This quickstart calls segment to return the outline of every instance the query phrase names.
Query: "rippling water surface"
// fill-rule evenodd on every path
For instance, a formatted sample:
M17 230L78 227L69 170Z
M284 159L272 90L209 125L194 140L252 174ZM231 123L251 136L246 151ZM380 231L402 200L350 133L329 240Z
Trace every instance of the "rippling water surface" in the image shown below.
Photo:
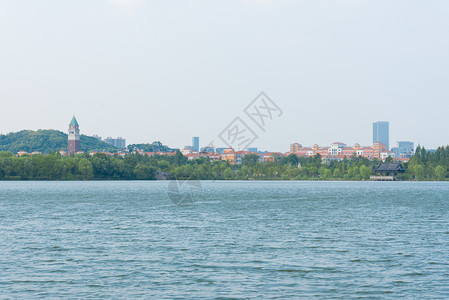
M383 182L201 182L192 194L195 200L192 204L174 205L167 195L167 182L0 182L0 298L50 297L55 298L206 298L398 298L449 298L449 183Z

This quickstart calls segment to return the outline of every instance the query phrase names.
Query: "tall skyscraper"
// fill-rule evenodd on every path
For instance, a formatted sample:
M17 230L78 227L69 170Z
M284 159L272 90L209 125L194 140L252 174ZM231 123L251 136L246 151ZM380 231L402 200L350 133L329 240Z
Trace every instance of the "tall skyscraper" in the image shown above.
M385 145L387 150L389 150L389 122L387 121L380 121L378 122L374 122L373 125L373 144L377 142L379 142Z
M199 137L192 137L192 147L193 149L191 150L199 152Z
M79 125L74 115L69 125L68 142L68 154L76 154L76 152L80 151L80 134Z

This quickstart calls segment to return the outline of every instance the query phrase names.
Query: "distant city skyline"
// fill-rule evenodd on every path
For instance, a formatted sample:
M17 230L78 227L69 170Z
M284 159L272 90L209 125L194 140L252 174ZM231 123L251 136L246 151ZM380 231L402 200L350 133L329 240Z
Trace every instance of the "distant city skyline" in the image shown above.
M446 132L449 127L449 119L446 115L449 108L449 1L437 0L429 2L372 0L360 1L347 0L317 1L232 0L219 2L201 1L51 1L6 1L0 1L0 97L2 105L0 112L0 133L16 132L25 129L55 129L66 132L68 117L76 114L83 134L126 137L128 144L160 141L177 149L190 144L192 136L200 136L202 146L212 143L217 147L225 147L218 136L262 90L282 108L283 115L263 131L252 123L248 123L259 137L250 147L286 152L293 141L306 145L329 145L337 140L352 144L370 145L372 141L372 123L382 119L390 121L390 143L409 141L431 148L449 144Z
M198 152L200 150L199 137L192 137L192 146L193 150Z
M372 137L373 145L377 141L382 142L389 151L389 121L378 121L373 123ZM103 140L103 141L119 149L123 149L130 144L152 143L156 141L141 141L134 143L126 143L126 139L121 137L113 138L109 136ZM199 137L192 137L192 145L187 145L183 147L177 147L170 145L169 146L180 149L188 148L194 151L199 152L202 148L209 149L213 148L224 149L228 147L220 145L215 145L211 144L200 148ZM412 141L399 141L395 141L397 147L390 149L397 154L401 152L414 152L414 147L418 146ZM295 142L289 144L286 151L283 149L279 152L292 152L292 146L295 145L301 146L302 144ZM74 115L69 126L76 124L78 132L80 136L79 125ZM249 147L246 149L241 149L250 151L257 152L258 147ZM87 134L86 135L94 137L101 141L102 138L96 134L91 135ZM313 143L313 145L328 146L325 144L321 144ZM261 151L270 151L270 149L260 150ZM367 143L366 146L371 146L372 144ZM335 143L335 139L334 142L327 144L329 145ZM360 144L358 141L353 144ZM71 132L69 128L69 136ZM388 142L384 142L386 138ZM48 129L54 129L53 127ZM444 145L440 145L434 148ZM425 148L429 149L431 148L427 147ZM5 133L0 133L1 134L7 134ZM426 145L420 144L422 146ZM378 137L382 136L382 138Z

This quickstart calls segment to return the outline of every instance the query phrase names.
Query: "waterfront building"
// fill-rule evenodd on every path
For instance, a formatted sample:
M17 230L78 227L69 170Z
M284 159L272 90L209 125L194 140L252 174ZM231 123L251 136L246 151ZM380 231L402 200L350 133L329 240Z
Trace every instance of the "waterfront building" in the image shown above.
M74 115L69 125L68 144L68 154L70 155L78 153L80 150L80 134L79 125Z
M398 173L402 173L406 171L406 168L403 168L400 163L381 163L380 165L375 168L374 169L375 174L374 176L370 176L370 180L379 181L395 181L397 178Z
M373 123L373 144L377 142L379 142L385 145L386 149L389 150L389 122L387 121L379 121Z
M199 137L192 137L192 146L194 151L199 152L200 149L199 144Z

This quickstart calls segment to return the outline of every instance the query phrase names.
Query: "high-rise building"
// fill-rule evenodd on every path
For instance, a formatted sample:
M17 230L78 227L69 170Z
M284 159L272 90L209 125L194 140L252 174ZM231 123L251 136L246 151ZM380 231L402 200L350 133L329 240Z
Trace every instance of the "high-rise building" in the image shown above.
M392 148L391 150L395 153L395 157L400 158L410 158L414 153L414 143L409 141L398 141L397 143L397 147Z
M192 146L193 150L199 152L200 149L199 144L199 137L192 137Z
M76 154L76 152L80 151L80 134L79 125L74 115L69 125L68 142L68 153L69 155L74 154Z
M379 142L385 145L386 149L389 150L389 122L387 121L380 121L378 122L374 122L373 125L373 144L377 142Z
M115 138L109 137L104 140L107 144L108 144L120 149L125 149L126 147L126 140L121 137Z
M408 150L413 151L414 149L414 142L408 141L398 141L397 143L397 147L400 148L404 148Z

